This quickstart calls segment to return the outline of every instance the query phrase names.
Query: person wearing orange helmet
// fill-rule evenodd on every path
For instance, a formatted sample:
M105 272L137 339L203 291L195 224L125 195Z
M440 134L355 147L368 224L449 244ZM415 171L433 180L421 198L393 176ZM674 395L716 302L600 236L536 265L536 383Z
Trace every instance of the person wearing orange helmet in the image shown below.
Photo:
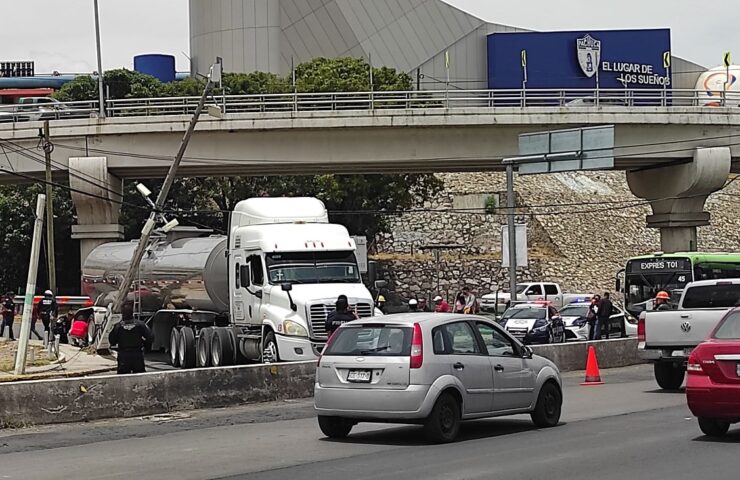
M668 303L670 299L670 294L665 291L660 291L656 296L654 303L654 310L658 311L662 311L673 310Z

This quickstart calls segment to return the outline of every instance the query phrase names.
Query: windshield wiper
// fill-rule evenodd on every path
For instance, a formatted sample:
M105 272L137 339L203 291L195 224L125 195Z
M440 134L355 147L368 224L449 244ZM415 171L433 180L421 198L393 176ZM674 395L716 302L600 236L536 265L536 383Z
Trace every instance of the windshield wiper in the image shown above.
M389 349L391 347L389 346L382 346L384 347L379 347L372 349L367 350L363 350L361 351L361 355L368 355L366 354L381 352Z

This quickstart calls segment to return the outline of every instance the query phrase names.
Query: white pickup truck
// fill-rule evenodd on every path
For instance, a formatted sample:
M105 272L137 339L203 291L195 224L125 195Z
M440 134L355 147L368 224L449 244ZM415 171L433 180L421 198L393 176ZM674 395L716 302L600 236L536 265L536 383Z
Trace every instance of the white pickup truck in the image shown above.
M638 352L641 358L654 362L654 372L657 383L662 389L675 390L681 387L685 376L687 360L693 349L707 337L729 309L740 305L740 279L698 281L688 284L682 294L677 310L642 312L638 323Z
M590 294L576 294L564 293L559 284L555 283L539 282L530 282L517 284L516 296L515 301L531 302L541 300L546 300L551 302L558 309L566 305L579 301L588 301L593 296ZM510 293L506 292L485 294L481 298L481 310L494 313L502 313L507 307L511 299Z

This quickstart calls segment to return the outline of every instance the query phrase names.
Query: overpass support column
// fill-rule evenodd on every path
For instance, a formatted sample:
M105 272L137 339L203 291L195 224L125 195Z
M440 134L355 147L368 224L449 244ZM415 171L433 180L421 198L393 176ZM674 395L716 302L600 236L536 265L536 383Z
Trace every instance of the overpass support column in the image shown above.
M77 213L77 225L72 226L72 238L80 240L81 265L83 264L92 250L104 243L117 241L123 239L123 228L119 223L123 184L122 180L110 174L107 165L107 158L102 157L69 158L70 186L73 190L71 194Z
M660 229L662 251L669 253L680 251L697 251L697 227L710 225L710 214L704 210L706 200L710 194L722 189L729 175L731 166L731 153L728 147L697 148L692 162L644 171L628 172L627 178L631 191L637 196L650 202L654 214L647 216L647 227Z

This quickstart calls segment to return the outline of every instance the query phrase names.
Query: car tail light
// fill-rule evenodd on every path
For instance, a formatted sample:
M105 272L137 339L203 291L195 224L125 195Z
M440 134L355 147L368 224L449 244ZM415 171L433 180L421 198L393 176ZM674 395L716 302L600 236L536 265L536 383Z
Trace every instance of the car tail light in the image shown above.
M410 364L410 369L417 369L421 368L423 361L423 344L422 331L419 323L415 323L413 333L411 345Z
M705 366L716 365L711 349L698 347L691 354L687 363L687 371L689 374L700 375L708 375L708 373L705 369Z
M698 355L693 351L689 358L687 365L687 373L690 374L700 374L698 375L704 374L703 370L699 362Z
M318 357L318 361L317 366L320 366L323 355L323 351L324 352L328 349L332 342L335 336L336 332L336 329L329 337L324 347Z
M638 342L645 342L646 340L645 317L644 313L642 314L641 314L638 320L637 329L637 334Z

